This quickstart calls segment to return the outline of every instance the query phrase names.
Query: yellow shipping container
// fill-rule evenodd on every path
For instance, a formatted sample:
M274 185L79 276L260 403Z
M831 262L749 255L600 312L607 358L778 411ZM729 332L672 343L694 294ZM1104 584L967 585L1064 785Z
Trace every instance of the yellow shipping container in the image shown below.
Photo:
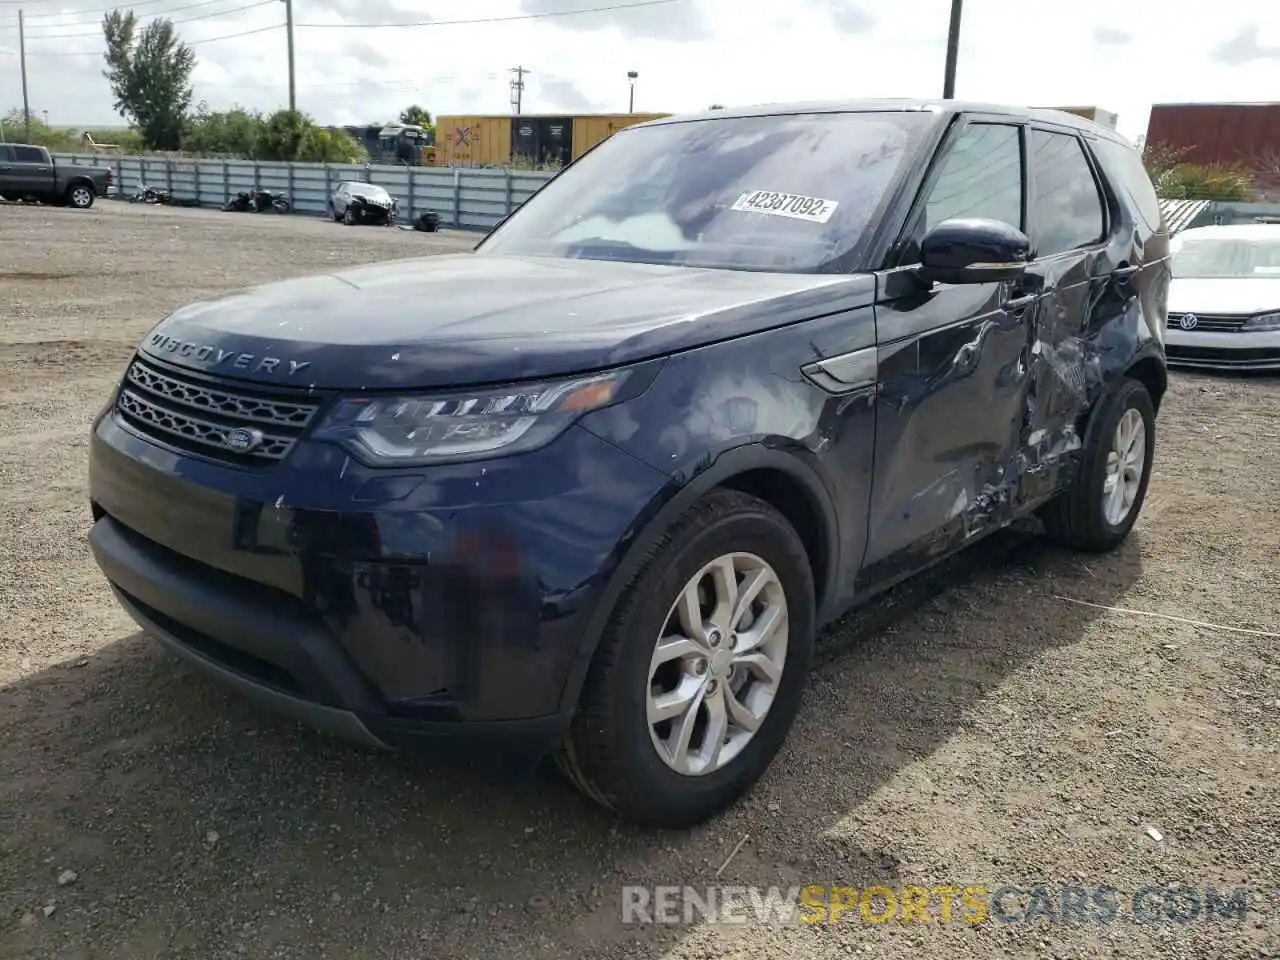
M439 116L436 121L436 146L434 163L438 166L501 166L509 163L511 154L511 118L488 116Z
M573 118L572 149L572 159L576 160L588 150L620 130L630 126L670 116L664 113L643 114L583 115Z
M512 162L513 144L513 131L517 118L512 115L439 116L436 122L436 143L433 163L438 166L503 166ZM528 114L519 116L519 121L558 123L568 121L570 137L569 159L575 160L592 147L625 127L669 116L665 113L638 113L634 114L600 114L571 116Z

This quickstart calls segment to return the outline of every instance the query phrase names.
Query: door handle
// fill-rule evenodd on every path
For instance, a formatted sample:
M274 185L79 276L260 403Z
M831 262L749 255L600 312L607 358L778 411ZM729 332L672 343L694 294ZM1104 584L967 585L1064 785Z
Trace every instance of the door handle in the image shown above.
M1039 294L1026 294L1005 301L1002 305L1003 309L1010 312L1017 312L1023 310L1038 300Z

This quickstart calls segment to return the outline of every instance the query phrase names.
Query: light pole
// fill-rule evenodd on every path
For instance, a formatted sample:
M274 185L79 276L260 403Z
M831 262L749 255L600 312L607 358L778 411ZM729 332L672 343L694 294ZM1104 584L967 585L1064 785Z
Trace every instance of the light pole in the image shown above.
M629 81L630 92L629 95L629 113L634 113L634 105L635 83L638 76L638 71L627 71L627 77Z
M954 99L957 61L962 8L962 0L952 0L945 69L943 99Z
M285 3L286 11L287 48L288 62L289 98L289 110L291 114L296 113L296 94L295 71L294 36L293 9L292 0L281 0Z

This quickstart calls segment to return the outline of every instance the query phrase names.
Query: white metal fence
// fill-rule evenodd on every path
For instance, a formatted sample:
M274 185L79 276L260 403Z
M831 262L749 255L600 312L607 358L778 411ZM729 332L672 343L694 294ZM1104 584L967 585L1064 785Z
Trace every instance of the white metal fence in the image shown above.
M335 165L232 160L184 159L60 153L53 155L56 163L108 167L113 170L116 189L130 195L139 184L168 189L176 200L197 200L203 206L220 206L241 191L258 187L287 193L295 213L324 215L332 190L340 180L360 180L380 185L399 201L400 214L407 220L428 211L437 213L444 225L487 230L522 204L554 175L544 172L483 169L419 167L383 165Z

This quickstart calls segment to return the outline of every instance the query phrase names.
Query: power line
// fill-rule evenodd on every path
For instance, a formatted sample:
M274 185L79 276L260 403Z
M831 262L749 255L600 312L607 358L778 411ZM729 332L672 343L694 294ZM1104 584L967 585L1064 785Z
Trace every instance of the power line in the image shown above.
M438 20L404 23L358 23L294 24L295 28L318 28L385 29L412 26L440 26L522 21L595 13L617 11L677 3L683 0L636 0L629 3L525 15L449 20ZM213 37L183 42L191 46L228 40L284 28L284 23ZM54 53L39 53L42 57L65 56L98 56L100 51L61 51ZM250 7L264 5L275 0L261 0ZM15 51L0 51L0 55L16 55ZM76 35L62 35L56 39L69 38ZM179 23L203 18L197 18L174 22ZM85 33L85 37L99 35ZM0 0L3 4L10 0Z
M199 2L186 4L182 6L158 11L143 13L138 19L168 17L174 14L194 9L207 7L227 2L224 0L199 0ZM112 11L102 11L93 19L79 20L54 24L44 24L38 25L40 30L47 30L94 25L100 25L103 16ZM55 38L61 36L74 36L69 34L41 34L48 38ZM222 12L226 14L235 13L242 7ZM198 19L198 16L177 21L175 23L186 22L190 19ZM222 15L215 12L208 16ZM87 13L90 11L75 11L79 13ZM27 17L28 25L31 18Z
M217 42L284 29L285 25L281 23L219 36L205 38L197 40L184 40L183 43L188 46ZM100 49L90 51L68 51L46 52L35 54L41 58L64 57L97 57L103 55ZM17 56L17 51L0 51L0 55ZM31 59L32 55L29 51L26 58ZM274 2L274 0L263 0L263 2Z
M66 16L92 16L96 19L82 22L99 22L102 16L118 8L113 6L104 9L90 8L67 10L61 9L55 12L27 14L25 19L29 22L35 19L54 19ZM142 13L142 17L166 15L196 6L207 5L218 0L202 0L201 3L154 12ZM132 10L139 7L147 7L162 3L172 3L174 0L139 0L139 2L128 4L128 9ZM20 3L31 2L31 0L0 0L0 5L7 2ZM73 24L58 24L63 25L75 25Z
M433 20L392 23L304 23L296 24L298 28L329 29L385 29L405 27L424 27L522 21L585 14L617 11L682 2L684 0L637 0L635 2L577 9L528 14L480 18L449 20Z
M216 11L170 21L174 26L204 20L225 17L259 7L276 4L277 0L257 0L257 2L226 10ZM97 31L65 34L45 34L28 39L43 40L54 40L71 39L87 37L102 37L102 31L100 27ZM204 0L204 2L192 6L204 6L211 2L222 2L222 0ZM188 43L208 41L184 41ZM164 14L154 14L158 18Z

